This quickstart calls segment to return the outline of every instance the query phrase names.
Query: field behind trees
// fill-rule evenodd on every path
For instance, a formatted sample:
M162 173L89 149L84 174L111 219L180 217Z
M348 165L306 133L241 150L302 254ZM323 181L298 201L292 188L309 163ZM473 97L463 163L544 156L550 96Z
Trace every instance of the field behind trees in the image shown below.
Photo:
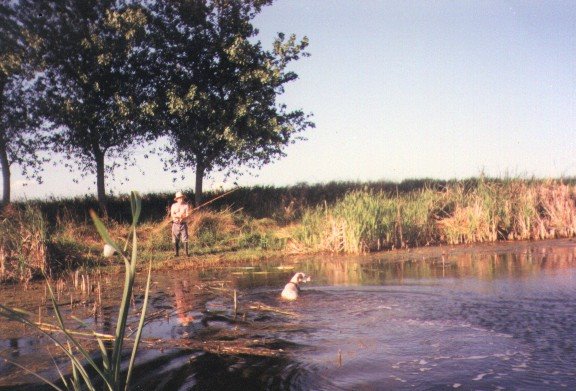
M167 213L173 197L172 192L142 195L143 210L138 231L140 258L152 259L155 267L195 267L211 262L229 262L261 259L265 257L326 252L355 254L421 246L451 245L510 240L533 240L572 237L576 234L576 185L573 179L551 180L529 179L493 179L481 177L461 181L409 180L400 183L386 182L335 182L314 185L302 184L286 187L261 187L237 188L196 211L189 226L191 251L190 257L173 258ZM94 197L79 197L68 199L53 199L12 204L3 211L0 223L0 280L27 281L43 272L52 275L77 269L107 266L116 263L117 258L102 258L103 244L89 216L89 209L97 209L98 203ZM105 220L114 240L124 246L128 233L130 217L129 195L110 198ZM223 192L206 193L206 201L223 195ZM187 198L194 199L191 190Z

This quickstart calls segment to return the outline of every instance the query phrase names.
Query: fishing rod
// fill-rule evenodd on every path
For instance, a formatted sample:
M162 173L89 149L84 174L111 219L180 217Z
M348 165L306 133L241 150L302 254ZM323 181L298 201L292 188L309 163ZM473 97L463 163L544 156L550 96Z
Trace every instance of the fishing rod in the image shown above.
M190 215L186 218L184 219L185 223L191 216L192 218L191 213L212 203L219 199L220 199L226 196L239 189L239 186L236 187L220 195L209 200L194 208L189 211ZM168 224L171 222L170 216L168 216L168 218L162 223L158 229L162 229Z
M230 194L239 189L239 186L238 186L218 196L213 198L202 204L190 210L190 214L195 211L208 205ZM108 244L104 245L103 255L106 257L111 257L115 253L115 249ZM170 215L169 217L161 223L157 228L152 231L155 236L158 232L166 227L171 222ZM126 251L128 246L129 236L125 239L124 247L124 251ZM187 221L191 217L190 215L183 221Z
M230 194L238 189L240 187L236 187L218 196L213 198L206 202L190 210L190 212L193 212L213 202Z

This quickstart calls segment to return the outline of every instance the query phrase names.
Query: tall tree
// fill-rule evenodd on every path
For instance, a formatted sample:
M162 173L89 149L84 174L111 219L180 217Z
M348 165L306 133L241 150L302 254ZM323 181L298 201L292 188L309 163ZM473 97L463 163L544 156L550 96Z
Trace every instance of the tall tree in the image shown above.
M79 170L82 176L95 174L98 200L101 208L105 210L106 200L105 178L113 176L115 168L134 163L131 147L137 145L147 137L143 118L152 113L153 106L146 103L146 76L142 71L147 49L142 45L148 18L145 10L135 2L116 0L48 0L40 2L33 0L21 0L44 43L43 58L46 68L43 80L47 82L46 98L50 120L55 124L58 130L53 137L53 150L66 156L65 165L72 171Z
M3 175L3 192L2 205L9 204L11 197L11 169L15 164L19 167L22 175L26 178L42 183L42 172L44 163L48 162L48 155L44 153L46 151L51 124L42 122L43 117L37 113L37 109L39 104L34 89L23 76L18 77L12 76L4 87L3 108L0 114L0 163Z
M29 93L30 87L26 81L26 77L32 77L35 69L31 62L32 54L38 43L37 39L18 18L17 3L4 2L0 4L0 68L0 165L2 172L2 185L3 191L1 205L7 205L11 199L11 168L14 164L18 165L25 176L35 178L40 181L41 164L42 160L37 155L45 143L39 131L38 117L32 116L31 109L36 106L30 100L35 95Z
M287 71L288 63L308 54L305 50L309 42L305 37L299 41L293 36L278 35L271 50L264 50L260 42L254 38L259 34L250 21L272 0L229 0L225 1L207 0L157 0L152 7L153 20L152 29L154 63L158 64L155 82L159 98L159 126L166 131L170 144L165 162L173 171L176 166L183 170L193 167L196 175L195 188L196 204L201 201L204 176L214 171L223 171L227 174L237 174L240 166L258 167L284 155L283 148L297 139L297 134L314 125L302 110L288 111L286 106L277 102L277 97L283 93L285 84L298 78L295 73Z

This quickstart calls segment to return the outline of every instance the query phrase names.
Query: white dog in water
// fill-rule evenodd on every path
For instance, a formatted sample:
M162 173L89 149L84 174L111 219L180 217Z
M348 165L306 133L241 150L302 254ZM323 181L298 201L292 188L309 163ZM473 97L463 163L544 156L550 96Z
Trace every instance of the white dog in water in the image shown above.
M300 289L299 284L302 283L308 282L312 279L304 273L298 271L292 278L285 286L281 294L281 298L288 300L296 300L298 297Z

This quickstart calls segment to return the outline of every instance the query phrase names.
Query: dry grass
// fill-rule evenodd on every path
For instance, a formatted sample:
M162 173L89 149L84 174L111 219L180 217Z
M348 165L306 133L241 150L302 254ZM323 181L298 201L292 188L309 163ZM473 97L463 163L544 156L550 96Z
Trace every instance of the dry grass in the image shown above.
M311 253L315 252L360 253L390 249L434 245L571 237L576 235L576 189L573 183L549 180L493 180L482 178L426 186L425 180L417 186L400 186L394 191L391 186L353 186L345 193L345 184L309 187L301 186L285 189L241 189L207 208L195 212L189 226L191 256L223 259L224 255L236 259L238 254L258 259L258 252ZM49 204L39 205L45 212L35 212L35 217L22 217L32 205L23 205L5 212L4 223L0 228L5 231L0 238L0 278L9 277L24 280L33 276L32 267L41 270L47 263L63 265L63 269L73 269L88 262L104 262L100 256L103 244L90 221L85 219L78 209L59 200L52 208ZM160 205L149 212L144 208L145 215L139 228L141 253L144 258L160 262L172 259L170 224L161 205L162 197L157 197L156 204ZM129 223L110 219L106 223L112 238L123 244L128 236ZM25 225L11 223L20 219L28 221ZM43 213L52 217L43 220Z
M360 253L388 248L410 247L439 244L465 244L520 239L542 239L572 237L576 235L576 186L558 181L527 181L521 180L493 181L482 179L473 183L454 183L440 189L423 189L404 194L364 191L351 192L333 204L311 209L304 214L301 227L290 245L299 252L321 251L326 252Z
M0 281L7 280L16 280L25 282L49 269L45 222L39 210L31 205L23 209L6 208L0 217Z
M199 211L193 214L188 227L188 232L191 237L196 238L209 235L212 236L234 235L239 233L239 228L236 223L234 214L228 210L214 212L205 210L203 211Z

